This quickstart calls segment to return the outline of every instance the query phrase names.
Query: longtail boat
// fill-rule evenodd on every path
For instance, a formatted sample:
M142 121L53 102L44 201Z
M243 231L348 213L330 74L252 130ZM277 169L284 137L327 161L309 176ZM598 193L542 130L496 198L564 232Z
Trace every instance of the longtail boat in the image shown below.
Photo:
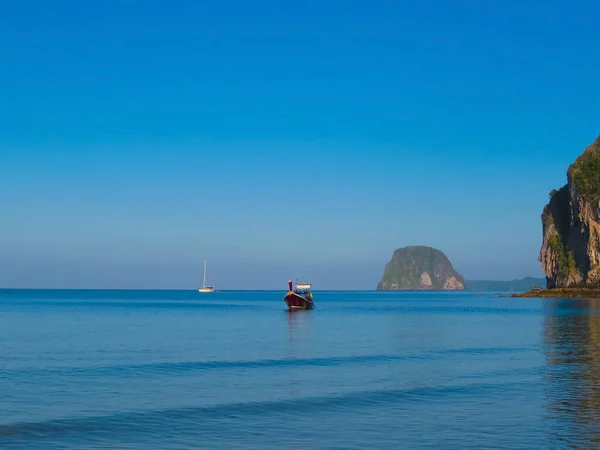
M311 284L297 284L293 290L293 282L288 280L289 291L284 300L287 305L289 310L309 310L314 308L314 303L311 291Z

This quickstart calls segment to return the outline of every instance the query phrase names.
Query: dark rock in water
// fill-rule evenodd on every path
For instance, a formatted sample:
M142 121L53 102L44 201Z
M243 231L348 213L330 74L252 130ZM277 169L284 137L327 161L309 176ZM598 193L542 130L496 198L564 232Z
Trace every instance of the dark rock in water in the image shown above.
M550 201L545 207L542 214L543 241L539 257L545 275L547 288L556 288L582 286L594 286L600 284L600 137L585 150L567 170L567 184L558 190L553 190L550 194Z
M434 248L423 246L412 246L398 249L394 253L392 258L386 265L382 279L377 286L377 290L465 290L465 282L463 277L455 271L452 265L444 253Z

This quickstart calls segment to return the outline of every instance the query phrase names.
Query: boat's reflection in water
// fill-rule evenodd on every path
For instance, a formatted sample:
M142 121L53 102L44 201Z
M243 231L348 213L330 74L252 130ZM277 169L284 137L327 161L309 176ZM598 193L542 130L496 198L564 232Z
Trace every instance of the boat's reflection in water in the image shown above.
M307 338L308 333L307 329L310 323L312 312L309 310L286 310L285 312L288 317L288 332L289 340L291 341L295 339L303 340Z
M284 310L287 317L288 325L287 360L298 360L299 367L302 367L304 363L303 359L307 359L313 357L311 348L314 337L310 333L312 315L310 310ZM289 396L293 398L302 396L307 387L302 383L294 382L287 385L287 392Z
M547 300L545 311L543 344L547 364L543 374L544 385L547 390L547 410L550 423L561 423L560 427L549 427L553 438L579 448L598 448L600 444L600 371L600 300Z

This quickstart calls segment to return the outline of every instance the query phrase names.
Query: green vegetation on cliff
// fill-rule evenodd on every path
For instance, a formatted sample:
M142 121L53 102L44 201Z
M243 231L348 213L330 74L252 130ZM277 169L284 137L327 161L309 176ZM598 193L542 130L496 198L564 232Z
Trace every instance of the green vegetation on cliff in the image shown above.
M549 243L556 255L558 268L558 273L560 276L566 278L576 269L574 256L572 251L566 249L561 239L558 235L552 235L549 239Z
M592 144L586 150L569 168L569 174L577 191L588 199L597 201L600 200L600 137Z
M439 250L424 246L411 246L395 250L392 258L386 265L382 279L377 286L377 290L410 290L414 289L451 290L460 290L465 289L465 282L462 276L456 272L447 257Z
M595 157L583 160L573 175L573 180L578 191L583 195L587 196L588 198L597 200L600 199L600 155L593 155Z

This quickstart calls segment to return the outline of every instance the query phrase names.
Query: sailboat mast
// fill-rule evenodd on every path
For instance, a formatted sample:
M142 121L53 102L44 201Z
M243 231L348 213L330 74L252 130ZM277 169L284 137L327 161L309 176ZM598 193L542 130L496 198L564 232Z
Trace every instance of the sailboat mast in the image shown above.
M204 262L204 268L203 283L203 287L207 286L206 285L206 259Z

